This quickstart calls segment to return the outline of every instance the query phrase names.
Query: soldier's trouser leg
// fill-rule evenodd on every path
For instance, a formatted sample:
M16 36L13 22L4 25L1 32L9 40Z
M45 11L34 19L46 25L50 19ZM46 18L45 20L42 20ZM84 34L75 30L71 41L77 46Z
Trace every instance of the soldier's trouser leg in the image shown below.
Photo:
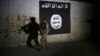
M29 35L27 41L27 46L32 47L31 41L33 40L33 37Z
M39 46L40 46L38 39L38 37L37 35L35 39L34 37L34 41L38 47Z
M48 36L44 33L43 32L40 42L41 40L41 43L42 47L46 47L47 49L47 37L45 36Z
M43 33L40 40L40 41L42 48L43 46L43 41L44 43L43 37Z
M44 36L44 40L45 48L47 48L47 34L45 32Z

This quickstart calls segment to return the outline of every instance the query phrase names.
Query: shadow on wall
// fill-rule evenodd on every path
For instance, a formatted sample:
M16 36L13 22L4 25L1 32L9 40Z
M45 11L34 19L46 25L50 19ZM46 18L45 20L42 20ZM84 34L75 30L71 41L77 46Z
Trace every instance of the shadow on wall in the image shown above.
M100 40L99 36L100 38L100 21L99 17L100 19L99 13L99 9L100 11L98 3L96 1L98 0L94 0L94 11L93 16L91 20L89 20L89 22L91 25L91 36L87 39L98 44L99 45Z
M19 30L21 27L22 26L28 23L29 23L30 19L29 21L30 16L22 15L18 14L15 16L10 16L2 17L4 16L0 17L0 26L3 26L1 27L0 28L0 47L9 47L10 45L10 47L14 46L25 45L26 43L25 44L27 35L23 32Z

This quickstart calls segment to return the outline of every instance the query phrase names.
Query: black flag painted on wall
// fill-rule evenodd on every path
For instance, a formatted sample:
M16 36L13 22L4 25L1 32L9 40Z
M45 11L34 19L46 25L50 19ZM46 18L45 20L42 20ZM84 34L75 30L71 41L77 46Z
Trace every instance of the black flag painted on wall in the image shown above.
M44 1L40 1L39 4L39 10L40 24L42 22L43 18L46 18L49 24L49 26L50 30L48 34L50 35L53 34L61 34L70 33L71 29L70 31L71 27L70 22L70 3L58 2Z

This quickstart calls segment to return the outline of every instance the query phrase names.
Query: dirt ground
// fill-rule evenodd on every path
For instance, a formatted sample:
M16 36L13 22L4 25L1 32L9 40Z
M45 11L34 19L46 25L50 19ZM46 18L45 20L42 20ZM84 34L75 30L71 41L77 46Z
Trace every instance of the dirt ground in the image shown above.
M100 56L100 50L98 45L95 45L97 44L89 41L81 40L83 41L75 41L61 44L49 47L47 48L49 49L41 49L41 51L36 50L35 48L31 48L26 46L22 46L10 48L0 48L0 56Z

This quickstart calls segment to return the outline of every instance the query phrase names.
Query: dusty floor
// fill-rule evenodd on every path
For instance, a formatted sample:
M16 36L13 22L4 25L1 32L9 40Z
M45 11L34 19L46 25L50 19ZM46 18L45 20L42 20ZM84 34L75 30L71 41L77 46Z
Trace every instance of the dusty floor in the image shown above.
M50 47L47 49L42 49L41 51L37 51L36 49L25 46L16 47L10 48L0 48L0 56L100 56L100 50L98 45L94 45L96 44L88 41L81 40L83 41L77 41L66 43L61 44Z

